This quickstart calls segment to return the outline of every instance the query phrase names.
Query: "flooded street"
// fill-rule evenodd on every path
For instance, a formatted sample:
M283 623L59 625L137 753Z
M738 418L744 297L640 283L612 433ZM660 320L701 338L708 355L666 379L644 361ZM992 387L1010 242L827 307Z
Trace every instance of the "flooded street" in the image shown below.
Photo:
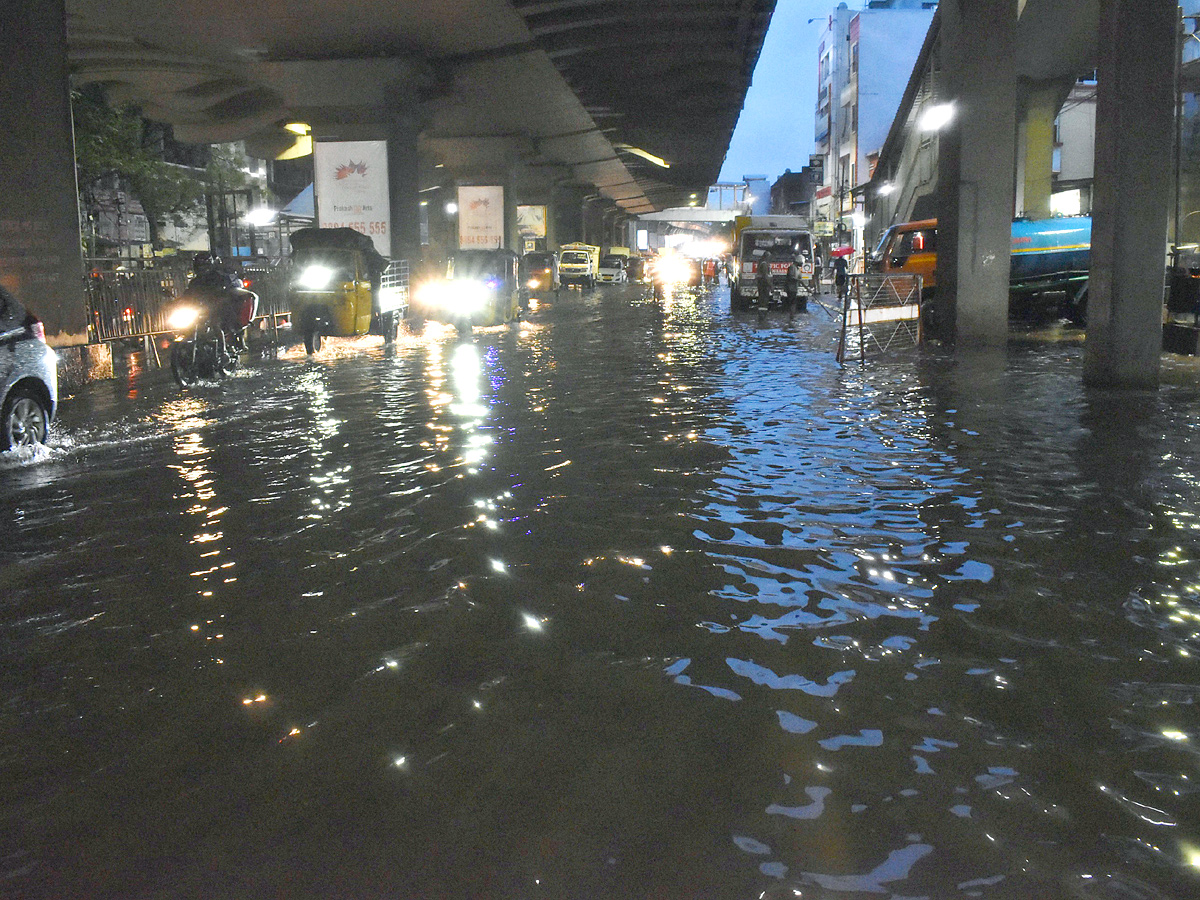
M376 339L336 343L311 361L296 347L222 382L181 392L163 370L137 371L66 400L50 450L34 460L0 458L0 896L29 898L532 898L985 897L1182 898L1200 894L1200 474L1200 392L1189 372L1152 394L1086 393L1080 342L1015 344L1004 358L901 352L862 366L835 364L836 323L819 307L795 320L730 313L726 287L650 301L639 286L615 287L542 301L519 327L478 331L466 342L436 323L386 349Z

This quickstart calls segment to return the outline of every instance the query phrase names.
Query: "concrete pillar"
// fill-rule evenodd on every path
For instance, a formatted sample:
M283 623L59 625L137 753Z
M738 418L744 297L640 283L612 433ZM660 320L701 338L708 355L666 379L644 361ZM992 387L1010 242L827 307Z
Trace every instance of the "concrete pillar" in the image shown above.
M419 126L416 110L409 103L399 100L388 111L387 131L388 173L391 214L391 254L393 258L407 259L414 265L421 257L418 136Z
M505 247L519 254L523 254L523 242L518 231L517 211L518 199L518 168L516 164L510 164L506 170L503 184L504 190L504 223Z
M1023 122L1023 190L1020 208L1024 216L1035 219L1049 218L1051 212L1051 201L1053 177L1054 124L1059 108L1059 92L1057 88L1039 87L1031 90L1028 97Z
M64 0L29 3L6 1L0 5L0 34L10 36L5 42L5 61L0 74L0 182L0 282L42 318L49 341L57 346L87 343L87 318L82 287L83 272L69 87Z
M546 219L546 250L555 253L559 244L558 233L558 191L551 189L547 202Z
M1151 387L1157 385L1160 366L1165 249L1171 197L1174 97L1173 84L1178 22L1176 0L1101 0L1092 243L1084 379L1087 384L1106 387Z
M932 327L939 333L964 345L1001 345L1006 341L1011 227L1013 213L1016 122L1016 48L1017 0L954 0L940 4L945 97L954 106L953 117L940 135L938 182L942 192L939 214L937 302Z

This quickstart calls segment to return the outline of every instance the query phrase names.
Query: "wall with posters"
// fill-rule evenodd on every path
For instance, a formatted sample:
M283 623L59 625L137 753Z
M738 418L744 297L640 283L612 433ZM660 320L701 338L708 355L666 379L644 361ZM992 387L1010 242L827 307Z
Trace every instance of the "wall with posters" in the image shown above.
M318 142L314 144L314 185L318 226L324 228L347 227L371 236L377 251L386 256L391 255L389 190L386 141L348 141L344 142Z
M496 249L504 247L504 190L502 186L460 186L458 190L459 248L484 249Z

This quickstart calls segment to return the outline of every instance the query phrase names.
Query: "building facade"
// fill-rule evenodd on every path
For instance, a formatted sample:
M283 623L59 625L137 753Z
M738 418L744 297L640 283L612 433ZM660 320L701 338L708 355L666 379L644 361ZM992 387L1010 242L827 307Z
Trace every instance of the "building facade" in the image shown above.
M855 190L870 180L876 161L892 123L938 4L930 0L871 0L863 10L852 10L843 2L830 15L818 49L818 94L815 119L815 154L823 158L823 181L816 191L812 209L815 232L839 242L862 246L862 217Z

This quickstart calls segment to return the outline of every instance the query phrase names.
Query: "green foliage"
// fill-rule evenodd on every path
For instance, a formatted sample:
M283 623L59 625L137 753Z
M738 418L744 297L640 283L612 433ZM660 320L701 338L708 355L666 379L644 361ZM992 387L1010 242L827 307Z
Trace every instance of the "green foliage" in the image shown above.
M134 107L112 107L98 89L72 92L78 182L84 208L90 210L96 206L96 192L115 177L123 188L137 198L150 222L152 242L159 245L158 230L168 217L175 218L201 208L204 201L205 181L192 170L165 162L160 151L164 136L163 127L143 119Z

